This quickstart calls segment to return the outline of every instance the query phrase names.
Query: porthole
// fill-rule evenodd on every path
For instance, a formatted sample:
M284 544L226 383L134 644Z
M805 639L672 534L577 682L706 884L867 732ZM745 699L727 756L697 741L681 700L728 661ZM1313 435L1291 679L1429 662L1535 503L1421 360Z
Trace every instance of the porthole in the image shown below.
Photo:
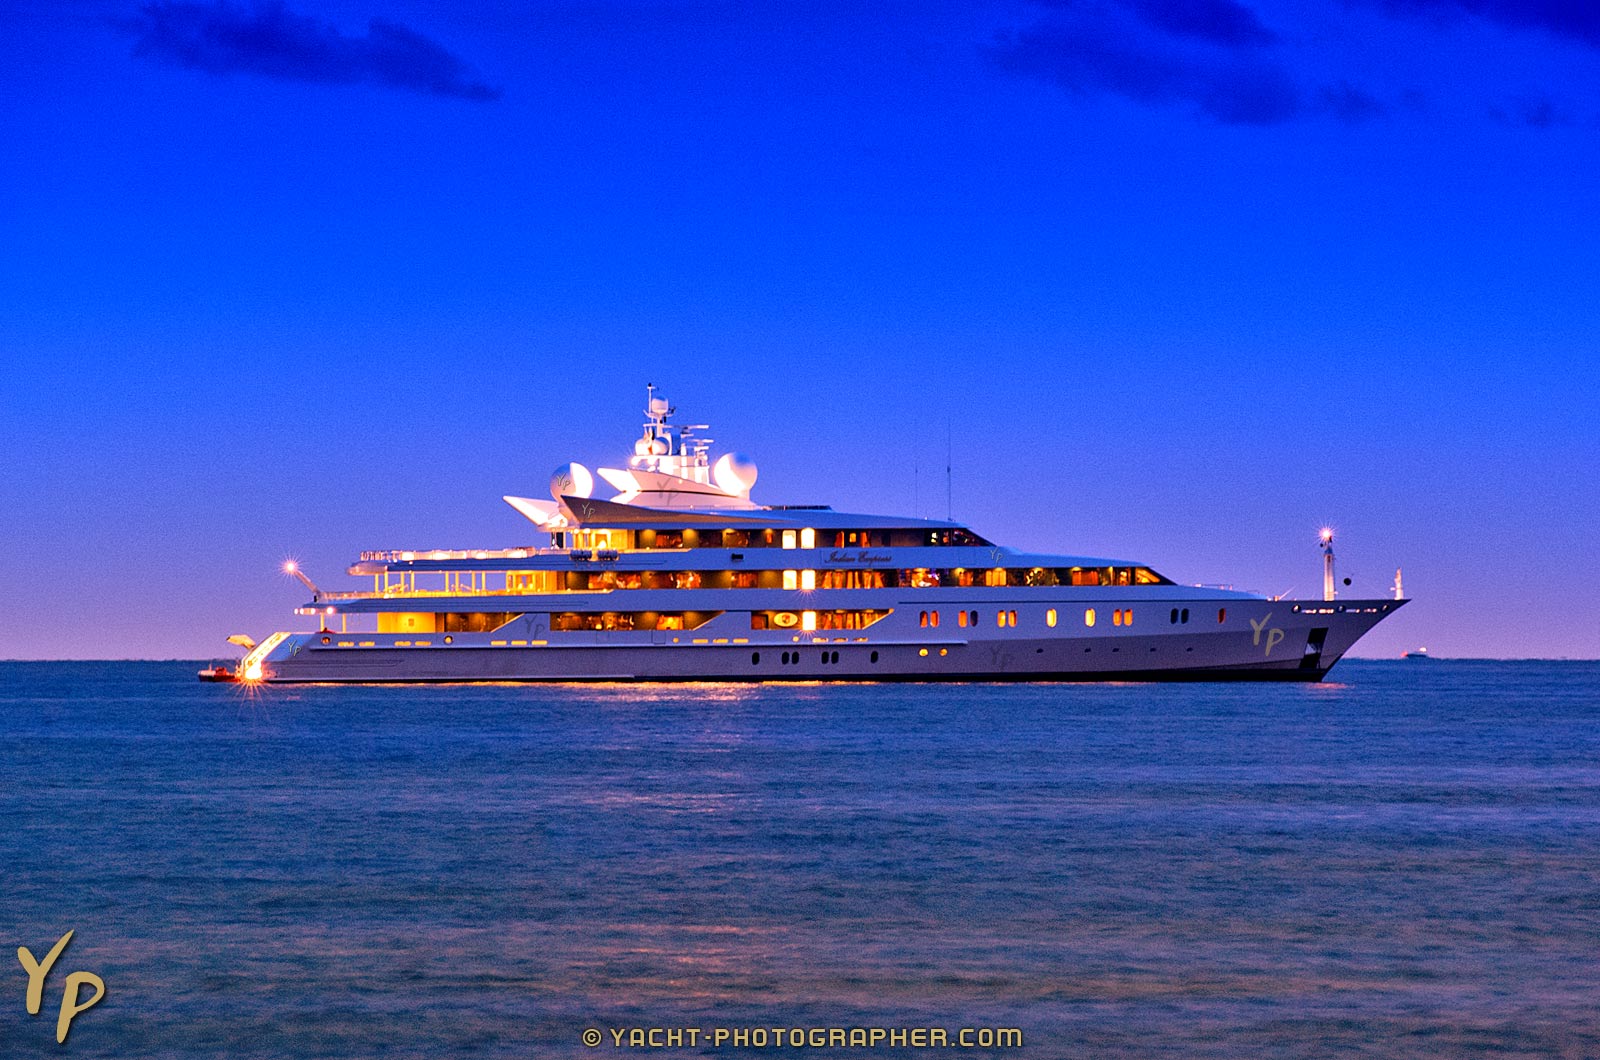
M444 636L444 644L453 644L453 637L448 635Z
M1084 622L1087 627L1093 627L1096 623L1096 612L1094 608L1085 609L1084 618Z
M870 662L875 663L879 661L879 652L875 650L870 653Z
M1177 624L1179 620L1179 610L1176 608L1172 608L1170 612L1169 622L1172 624Z
M968 623L968 613L964 611L958 611L958 626L962 627L966 627Z
M939 651L939 656L943 657L948 655L948 650L942 647Z
M753 652L751 660L753 665L758 665L760 662L760 652Z
M1189 609L1183 608L1180 613L1180 620L1182 624L1187 624L1189 620Z
M1047 610L1046 615L1046 622L1048 627L1053 628L1057 626L1057 613L1056 609L1052 608Z
M928 656L929 653L927 648L920 648L919 651L919 656L924 657Z
M940 623L940 616L938 611L932 611L930 614L930 625L936 629Z
M832 654L832 664L839 664L839 652L835 650Z
M324 636L320 639L322 644L326 645L331 643L331 637Z
M979 621L979 614L975 609L969 613L969 625L976 627Z
M1003 611L997 611L996 616L998 627L1004 628L1006 624L1006 613Z
M919 612L919 627L927 628L929 619L928 612L924 611Z
M1008 623L1010 627L1015 628L1017 625L1017 613L1014 609L1008 612Z
M786 665L789 663L789 655L790 653L786 651L782 653L781 660L781 664Z
M1221 607L1218 611L1217 620L1219 624L1225 623L1226 613L1226 609Z
M1114 609L1113 614L1113 622L1114 626L1122 626L1122 613L1121 609Z

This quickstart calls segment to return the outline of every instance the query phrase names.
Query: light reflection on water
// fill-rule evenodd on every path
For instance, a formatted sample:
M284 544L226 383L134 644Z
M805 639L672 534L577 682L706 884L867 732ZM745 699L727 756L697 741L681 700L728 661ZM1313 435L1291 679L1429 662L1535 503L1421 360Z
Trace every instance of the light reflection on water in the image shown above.
M611 685L241 689L196 684L189 665L0 663L0 776L1 852L7 870L0 942L43 950L68 926L78 932L63 966L100 972L112 998L77 1022L72 1056L596 1056L576 1044L583 1027L625 1025L998 1025L1024 1028L1027 1056L1600 1056L1595 961L1600 942L1600 666L1442 663L1341 664L1338 683L1310 686ZM0 1029L6 1056L59 1055L49 1020L12 1009Z

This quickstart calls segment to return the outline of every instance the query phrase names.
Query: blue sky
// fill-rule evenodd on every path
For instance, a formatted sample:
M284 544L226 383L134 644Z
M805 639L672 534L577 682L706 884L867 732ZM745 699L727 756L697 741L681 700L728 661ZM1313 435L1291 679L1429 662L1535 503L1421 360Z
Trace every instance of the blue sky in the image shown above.
M0 372L2 657L197 657L225 652L224 635L284 628L302 595L277 569L292 554L326 584L363 548L511 546L533 538L500 494L539 495L559 462L615 463L631 446L646 381L761 465L757 500L943 515L946 429L954 439L954 513L994 539L1032 548L1143 559L1178 580L1316 594L1315 528L1331 522L1354 590L1381 596L1399 565L1416 602L1359 645L1360 653L1600 657L1600 570L1588 538L1599 523L1600 12L1586 4L1500 0L1346 0L1301 4L1215 0L807 6L694 3L439 4L369 0L311 5L43 3L11 7L0 57Z

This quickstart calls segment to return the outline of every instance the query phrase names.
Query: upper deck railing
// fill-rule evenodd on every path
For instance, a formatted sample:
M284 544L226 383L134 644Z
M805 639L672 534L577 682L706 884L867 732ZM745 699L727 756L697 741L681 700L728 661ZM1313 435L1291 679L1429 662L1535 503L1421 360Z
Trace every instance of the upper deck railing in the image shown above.
M481 559L520 559L538 556L570 554L571 549L548 547L527 547L523 548L488 550L377 550L360 552L360 562L406 562Z

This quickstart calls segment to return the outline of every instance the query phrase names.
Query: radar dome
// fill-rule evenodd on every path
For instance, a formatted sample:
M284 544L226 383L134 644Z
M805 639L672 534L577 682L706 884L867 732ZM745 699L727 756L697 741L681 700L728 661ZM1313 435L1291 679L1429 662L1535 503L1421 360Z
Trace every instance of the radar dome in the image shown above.
M753 460L741 453L727 453L718 459L713 468L713 480L720 489L730 494L743 496L748 494L757 479L758 469Z
M592 495L594 479L590 470L580 463L570 462L557 468L552 474L550 481L550 490L554 499L558 501L564 496L575 496L581 498L588 498Z

